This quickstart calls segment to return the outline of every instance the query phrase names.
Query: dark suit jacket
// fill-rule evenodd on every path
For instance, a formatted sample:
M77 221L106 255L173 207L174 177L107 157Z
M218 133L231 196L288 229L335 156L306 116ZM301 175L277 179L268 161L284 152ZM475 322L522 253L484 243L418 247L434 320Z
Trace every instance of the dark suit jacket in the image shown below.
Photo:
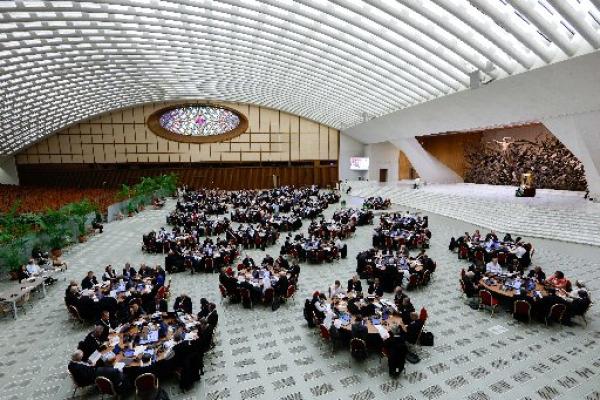
M86 289L91 289L94 285L98 284L97 280L95 276L90 279L87 275L82 281L81 284L81 288L85 290Z
M87 360L91 354L100 349L103 344L95 338L94 332L90 332L83 341L79 343L79 349L84 353L83 360Z
M191 314L192 312L192 303L191 298L187 297L182 297L180 296L176 298L174 306L174 310L177 311L182 311L185 313Z
M374 284L371 284L368 289L368 293L370 294L374 294L379 297L382 297L384 292L382 284L376 287L375 286Z
M355 282L351 279L349 279L347 285L347 291L351 291L362 292L362 284L360 280L356 282Z
M352 337L354 338L358 338L366 341L368 333L368 330L366 326L362 325L362 323L354 323L351 328L352 332Z
M86 386L93 385L95 381L96 375L95 367L82 363L70 361L68 365L68 369L78 386Z

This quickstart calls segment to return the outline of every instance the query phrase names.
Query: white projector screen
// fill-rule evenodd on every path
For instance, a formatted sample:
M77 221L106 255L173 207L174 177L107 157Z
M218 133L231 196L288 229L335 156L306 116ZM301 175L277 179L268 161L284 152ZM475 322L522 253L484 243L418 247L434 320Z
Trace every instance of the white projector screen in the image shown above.
M367 157L351 157L350 160L350 170L368 170L369 168L369 158Z

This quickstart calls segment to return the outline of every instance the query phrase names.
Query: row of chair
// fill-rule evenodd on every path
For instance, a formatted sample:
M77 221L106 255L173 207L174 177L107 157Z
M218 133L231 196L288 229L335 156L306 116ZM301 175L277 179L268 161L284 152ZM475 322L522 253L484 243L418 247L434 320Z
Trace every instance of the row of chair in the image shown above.
M135 391L135 398L149 398L146 396L154 394L159 390L159 382L157 377L152 373L145 373L138 376L134 381ZM98 376L95 380L95 385L99 392L103 400L105 396L111 396L116 399L120 399L120 395L116 390L112 381L106 377L102 376ZM80 386L69 372L69 376L71 377L74 388L72 395L73 399L78 391L86 386Z

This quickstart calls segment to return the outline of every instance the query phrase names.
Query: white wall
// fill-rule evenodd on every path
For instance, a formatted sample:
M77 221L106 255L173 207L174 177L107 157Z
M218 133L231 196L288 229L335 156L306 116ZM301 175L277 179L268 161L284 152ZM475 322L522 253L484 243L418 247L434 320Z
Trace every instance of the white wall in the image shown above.
M340 134L339 155L338 167L339 169L339 179L343 181L348 180L354 181L360 178L366 178L367 174L367 171L362 171L350 170L350 158L356 156L361 157L365 157L365 144L349 136Z
M387 180L389 182L394 182L398 181L398 169L399 149L391 143L387 142L371 144L366 146L366 156L370 158L370 162L368 176L369 181L379 182L379 177L380 169L388 169Z
M0 156L0 184L6 184L19 185L19 179L14 156Z
M437 159L423 148L416 138L401 138L392 142L404 153L411 163L413 167L417 172L420 178L428 183L459 183L464 181L461 177Z

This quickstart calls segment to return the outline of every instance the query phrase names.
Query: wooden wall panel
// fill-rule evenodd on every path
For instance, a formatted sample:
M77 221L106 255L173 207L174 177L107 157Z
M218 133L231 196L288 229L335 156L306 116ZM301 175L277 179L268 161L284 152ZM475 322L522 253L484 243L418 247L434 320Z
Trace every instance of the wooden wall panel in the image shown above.
M241 112L249 118L249 131L228 141L205 144L194 144L169 141L156 135L147 128L145 121L155 110L182 102L159 102L127 109L117 110L72 126L28 148L17 157L17 163L23 165L45 163L120 163L151 162L181 163L200 162L289 162L318 160L325 161L338 159L339 130L281 111L247 104L214 102L211 104L228 106Z
M152 176L167 173L176 173L179 177L181 182L196 187L218 187L231 190L245 188L268 188L273 186L273 175L279 176L279 182L283 185L294 185L298 186L316 184L323 186L333 186L338 181L337 165L300 164L289 166L279 163L260 166L247 166L237 163L207 166L203 164L181 167L177 163L165 164L139 164L133 163L126 168L115 163L107 163L100 166L81 164L22 164L17 166L22 185L77 187L117 187L124 183L129 184L136 184L142 176Z

